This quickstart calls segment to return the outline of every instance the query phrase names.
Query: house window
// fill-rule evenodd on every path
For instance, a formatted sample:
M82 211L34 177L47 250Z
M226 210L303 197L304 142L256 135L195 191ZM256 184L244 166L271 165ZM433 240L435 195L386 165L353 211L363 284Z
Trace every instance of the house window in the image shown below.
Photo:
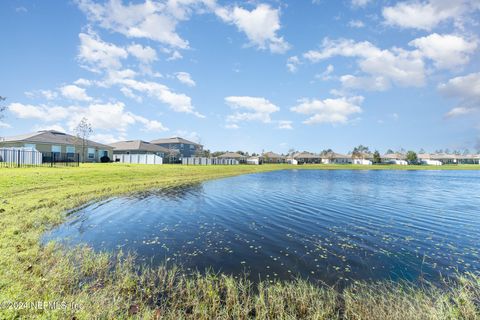
M88 148L88 159L95 159L95 149L93 148Z
M75 147L73 146L67 146L66 149L66 153L70 155L74 154L75 152Z
M52 145L52 149L51 147L52 153L61 153L61 146L56 145Z
M24 146L25 148L36 149L36 144L29 144L28 143L24 144Z
M108 157L108 151L104 150L100 150L99 152L101 157Z

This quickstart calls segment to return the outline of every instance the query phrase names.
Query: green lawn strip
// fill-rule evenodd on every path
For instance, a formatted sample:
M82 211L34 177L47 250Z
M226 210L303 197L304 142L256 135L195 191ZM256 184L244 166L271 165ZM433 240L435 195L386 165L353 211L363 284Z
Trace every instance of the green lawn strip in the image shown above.
M331 318L340 314L340 309L350 310L342 305L344 299L335 299L321 302L328 304L328 312L324 315L296 300L297 295L306 300L333 294L329 289L312 287L303 281L297 292L287 283L278 283L265 289L266 298L257 293L240 291L248 285L223 276L208 282L201 274L192 279L176 274L175 287L164 289L159 272L164 277L174 277L169 270L136 270L137 266L124 262L115 265L115 272L106 272L112 265L106 255L95 254L88 250L60 250L56 247L40 245L40 237L44 232L65 220L67 211L92 201L122 194L199 182L211 179L243 174L285 169L375 169L414 169L447 169L480 169L480 166L469 165L433 167L427 166L408 166L311 165L293 166L288 165L236 166L191 166L169 165L157 166L113 164L86 164L76 168L25 168L0 170L0 301L76 301L85 307L81 310L58 310L41 311L0 309L0 318L23 317L63 318L67 316L87 319L93 316L109 318L126 318L132 305L140 310L130 310L131 314L151 317L159 312L167 319L182 315L194 318L225 317L235 314L266 315L274 310L272 304L287 316L316 315L320 318ZM227 310L224 302L211 299L198 290L209 283L213 283L216 287L211 289L211 295L225 295L224 290L233 290L229 299L244 299L236 304L230 300ZM151 300L155 294L162 296L167 289L170 303L155 307ZM261 299L273 299L269 290L277 290L276 295L289 291L292 297L265 302ZM473 288L479 292L479 279L473 276ZM170 301L176 295L181 301L176 304ZM453 302L448 306L458 311L458 306ZM142 291L141 287L149 288L149 295ZM285 309L290 302L299 304L288 307L294 309ZM479 312L470 306L468 312Z

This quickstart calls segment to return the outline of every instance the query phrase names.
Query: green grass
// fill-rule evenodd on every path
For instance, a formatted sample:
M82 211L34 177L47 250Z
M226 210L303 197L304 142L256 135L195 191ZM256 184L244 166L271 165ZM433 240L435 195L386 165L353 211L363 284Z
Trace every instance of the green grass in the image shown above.
M134 265L130 257L112 257L107 254L94 253L88 248L66 250L55 245L41 246L39 241L42 234L65 219L66 211L92 201L114 195L192 183L228 176L282 169L395 169L400 170L435 169L480 169L479 165L445 166L439 167L417 166L306 165L300 166L278 165L248 166L188 166L170 165L158 166L111 164L86 164L76 168L42 168L0 169L0 318L75 318L80 319L102 318L113 319L134 317L141 318L190 319L232 318L333 319L337 318L360 319L480 319L480 278L475 275L465 275L444 290L429 286L420 288L405 284L382 283L374 284L358 283L340 293L331 288L314 286L304 281L290 282L260 283L256 288L246 280L238 280L219 274L185 276L180 269L173 266L150 269ZM75 302L81 306L79 310L68 309L44 310L21 309L17 310L1 308L1 302L15 302L56 301Z

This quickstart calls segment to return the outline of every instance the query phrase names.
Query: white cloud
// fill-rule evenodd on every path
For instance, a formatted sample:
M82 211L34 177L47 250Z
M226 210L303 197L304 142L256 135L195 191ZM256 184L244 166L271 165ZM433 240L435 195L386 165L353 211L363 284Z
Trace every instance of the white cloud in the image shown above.
M182 54L179 51L175 50L171 54L166 60L169 61L173 61L178 60L183 58Z
M34 105L18 103L11 103L8 107L9 111L19 118L24 119L30 118L37 119L44 121L51 122L57 121L65 119L69 116L69 112L67 108L56 106Z
M30 98L37 97L35 96L40 96L48 100L53 100L57 98L58 97L58 93L52 90L37 90L33 91L29 91L25 92L25 95Z
M446 96L459 100L459 105L454 108L447 113L447 116L452 117L467 114L476 110L480 111L480 72L478 73L471 73L467 75L453 78L447 82L439 85L438 90Z
M128 45L127 51L143 63L148 64L157 60L157 55L156 51L152 48L148 46L143 46L139 44L133 44L129 46Z
M232 123L228 124L226 124L225 127L227 129L237 129L241 128L236 124Z
M371 0L351 0L351 2L352 6L357 7L363 7L367 5Z
M1 121L0 122L0 128L10 128L13 127L9 124L5 122Z
M434 61L436 67L439 68L453 69L466 64L469 62L469 55L473 53L477 47L476 41L468 41L459 36L453 35L441 35L434 33L428 36L415 39L408 43L421 51L422 55Z
M176 130L174 134L176 136L182 137L188 140L198 143L202 143L200 135L196 132L194 131L180 130Z
M110 144L115 142L122 141L126 140L126 138L123 134L119 135L119 136L108 133L94 133L89 139L93 141L100 142L98 143Z
M259 121L265 123L271 122L271 114L280 110L279 108L268 100L262 97L238 96L230 96L225 98L226 104L230 106L235 112L227 117L227 123L237 123L245 121Z
M325 39L321 50L311 50L305 53L304 57L312 62L316 62L338 56L357 58L359 68L365 73L375 78L382 77L385 82L392 82L400 86L422 86L425 82L425 73L424 62L421 54L418 50L410 51L395 47L389 50L383 50L366 41L362 42L355 42L354 40L346 39L333 40Z
M24 119L38 119L45 123L42 126L60 125L57 121L64 121L71 132L85 116L91 124L94 130L115 130L121 132L125 132L129 126L138 123L143 125L143 130L154 131L165 131L169 129L156 120L150 120L146 118L125 110L125 105L121 102L113 103L94 103L85 107L77 106L64 106L26 105L19 103L13 103L8 106L9 111L18 117ZM56 124L47 124L52 122L57 122Z
M233 8L219 7L214 12L224 21L233 24L239 29L237 30L244 32L251 43L261 49L268 49L274 53L285 53L291 46L285 41L283 37L277 34L281 27L280 20L280 13L278 9L275 9L266 4L259 4L256 8L250 11L238 6L234 6Z
M365 27L365 24L360 20L351 20L350 22L349 20L348 26L352 27L353 28L361 28Z
M278 123L278 129L293 130L292 121L286 120L279 120Z
M120 84L132 90L145 93L152 97L153 97L164 103L166 103L173 111L178 112L189 113L194 115L200 118L204 118L205 116L196 111L191 101L190 97L184 94L175 93L171 89L164 85L156 82L146 81L138 81L134 79L130 79L117 79L115 84Z
M318 100L320 99L310 99L304 98L299 100L299 104L296 106L291 108L291 111L302 114L309 115L311 116L303 122L306 124L327 123L335 124L340 123L347 123L350 116L362 112L360 105L364 99L362 96L356 96L352 97L344 97L332 99Z
M128 52L123 48L110 43L105 42L99 38L97 34L91 32L89 33L79 33L80 42L78 60L89 70L97 73L101 70L117 69L121 68L121 59L124 59L128 57Z
M423 1L415 0L413 1L405 1L397 3L393 6L384 8L382 13L386 23L389 25L396 26L403 28L413 28L427 31L431 30L443 22L449 21L453 21L460 26L466 20L465 16L474 11L480 9L477 0L457 0L453 1L447 0L433 0Z
M326 67L325 71L320 74L315 75L315 76L316 79L320 79L326 81L331 79L332 77L331 75L334 71L334 66L330 64Z
M73 82L73 83L78 86L82 86L87 87L92 85L93 83L94 85L94 81L82 78L80 78Z
M387 90L390 86L389 82L386 78L381 76L373 77L359 77L352 75L344 75L340 77L341 84L342 82L342 87L349 89L364 89L374 91L383 91Z
M287 61L286 65L289 71L293 73L297 71L298 69L298 65L301 64L300 59L297 57L299 56L292 56L288 58Z
M73 100L84 101L89 101L94 100L89 96L87 95L86 90L75 85L67 85L65 86L64 86L59 89L61 93L65 98Z
M175 74L177 79L182 83L192 87L196 85L195 81L191 78L191 75L187 72L178 72Z
M189 47L188 42L178 35L176 31L176 26L180 20L186 20L188 17L189 7L203 1L169 1L165 3L160 2L148 1L141 3L123 5L121 1L117 0L110 0L103 4L95 3L89 0L79 0L78 3L80 9L86 14L88 19L93 23L97 23L103 28L117 32L131 38L144 38L156 41L169 46L184 49Z

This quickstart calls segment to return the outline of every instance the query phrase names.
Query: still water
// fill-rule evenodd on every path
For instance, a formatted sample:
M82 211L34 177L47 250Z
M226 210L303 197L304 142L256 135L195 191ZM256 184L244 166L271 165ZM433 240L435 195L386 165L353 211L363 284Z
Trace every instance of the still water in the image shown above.
M187 270L204 270L208 268L241 277L246 272L252 280L290 279L298 276L314 281L321 281L331 284L356 280L404 279L411 280L425 279L434 281L459 271L480 272L480 171L360 171L286 170L267 173L253 174L211 181L183 188L177 188L134 196L118 197L89 205L73 213L67 222L45 235L44 241L54 240L73 245L85 243L100 251L135 251L139 261L149 264L180 264Z

